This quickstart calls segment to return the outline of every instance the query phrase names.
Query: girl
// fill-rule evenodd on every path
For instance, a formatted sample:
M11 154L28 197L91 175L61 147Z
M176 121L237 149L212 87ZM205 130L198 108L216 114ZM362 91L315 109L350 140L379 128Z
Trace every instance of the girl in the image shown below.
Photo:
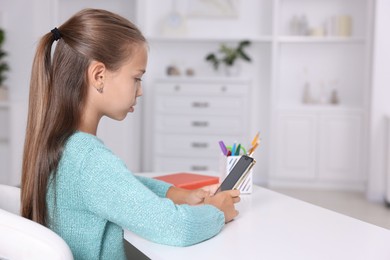
M212 197L202 190L189 191L173 187L161 181L133 175L119 158L112 153L96 136L99 121L104 115L116 120L123 120L129 112L133 112L137 97L142 96L141 79L146 70L147 56L147 44L141 32L130 22L122 17L104 10L86 9L76 14L62 25L43 36L39 43L33 63L30 86L29 109L23 160L22 191L22 215L54 230L68 243L76 259L125 259L122 228L126 228L154 242L178 246L188 246L205 240L217 234L223 226L237 215L234 204L239 201L239 191L222 192ZM52 58L51 50L54 41L58 41Z

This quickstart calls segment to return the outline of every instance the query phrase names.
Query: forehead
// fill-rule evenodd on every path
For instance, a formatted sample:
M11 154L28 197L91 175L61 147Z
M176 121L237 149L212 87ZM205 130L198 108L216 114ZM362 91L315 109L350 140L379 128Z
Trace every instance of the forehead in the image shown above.
M147 47L146 44L139 44L131 46L131 54L127 60L126 59L123 65L126 66L135 66L140 68L138 69L142 69L145 70L145 69L147 62L148 55L147 51Z

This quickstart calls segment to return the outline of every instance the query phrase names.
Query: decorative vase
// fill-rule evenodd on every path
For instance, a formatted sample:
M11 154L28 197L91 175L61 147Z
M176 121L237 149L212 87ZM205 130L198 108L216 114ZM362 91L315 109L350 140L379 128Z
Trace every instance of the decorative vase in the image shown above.
M231 77L239 76L241 69L240 71L240 66L237 64L233 65L225 65L224 67L224 71L226 76Z
M8 89L4 86L0 86L0 101L3 101L8 100Z

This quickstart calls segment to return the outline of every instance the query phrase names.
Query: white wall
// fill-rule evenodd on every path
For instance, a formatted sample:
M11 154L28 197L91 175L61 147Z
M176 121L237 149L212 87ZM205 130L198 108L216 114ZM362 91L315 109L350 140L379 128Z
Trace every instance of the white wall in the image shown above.
M390 65L390 31L388 27L390 23L390 18L389 14L390 8L390 1L386 0L376 0L376 7L374 41L374 53L373 58L372 81L371 110L370 133L370 139L369 178L367 194L370 199L377 200L383 200L385 191L385 178L386 166L389 156L386 152L386 130L385 117L390 115L390 75L389 71Z

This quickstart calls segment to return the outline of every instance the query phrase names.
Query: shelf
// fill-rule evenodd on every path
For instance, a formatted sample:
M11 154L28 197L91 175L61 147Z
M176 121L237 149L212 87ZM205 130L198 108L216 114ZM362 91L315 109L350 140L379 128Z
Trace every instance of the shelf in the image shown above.
M249 78L245 77L195 77L175 76L171 76L173 77L163 77L157 78L154 80L161 82L171 82L175 81L182 82L198 82L196 83L203 82L230 82L232 83L237 82L235 83L249 82L250 80Z
M325 105L317 104L309 105L299 104L301 105L282 106L278 108L278 111L284 112L288 111L289 112L346 112L359 113L363 112L363 109L355 106L338 105L324 104Z
M0 144L6 144L4 143L8 144L9 143L9 139L7 138L1 137L0 140Z
M9 108L10 106L10 102L8 101L0 101L0 108Z
M228 38L230 37L222 38L213 38L191 37L159 37L151 36L146 39L154 42L171 43L195 43L222 42L237 42L241 40L248 40L254 43L271 43L274 41L281 43L354 43L361 44L365 43L365 39L362 37L347 37L309 36L282 36L276 37L270 36L248 37L240 37Z
M237 42L243 40L248 40L254 43L271 43L273 39L273 37L272 36L244 37L246 36L238 37L232 37L214 38L206 37L208 38L202 37L195 37L191 36L185 37L186 36L178 37L166 37L146 36L147 40L155 42L176 43L194 43L194 42L198 43L205 42L205 43L210 42Z
M329 37L325 36L321 37L307 36L280 36L277 40L281 43L360 43L365 43L365 39L361 37Z

